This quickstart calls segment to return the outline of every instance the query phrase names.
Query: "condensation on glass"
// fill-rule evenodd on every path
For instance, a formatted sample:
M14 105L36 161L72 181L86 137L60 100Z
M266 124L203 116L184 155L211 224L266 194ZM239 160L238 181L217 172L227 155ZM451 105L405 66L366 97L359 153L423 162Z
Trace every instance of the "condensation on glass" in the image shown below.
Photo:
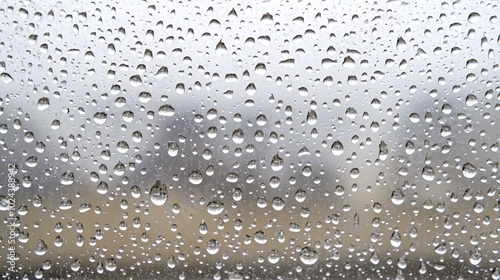
M0 268L3 277L82 279L413 279L500 279L500 206L498 166L500 91L500 31L498 1L187 1L1 1L0 6L0 180L1 210ZM15 206L10 204L8 178L16 178ZM15 273L9 269L9 251L15 251Z

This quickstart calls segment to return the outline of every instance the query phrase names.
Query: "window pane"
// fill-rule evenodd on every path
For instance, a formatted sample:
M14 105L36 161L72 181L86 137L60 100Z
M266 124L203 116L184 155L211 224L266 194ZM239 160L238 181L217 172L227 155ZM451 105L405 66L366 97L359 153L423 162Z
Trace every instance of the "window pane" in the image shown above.
M500 279L499 214L500 206L498 168L500 90L499 75L500 32L498 2L346 1L294 1L133 1L129 3L68 1L3 1L0 5L0 164L1 270L4 277L108 279L380 279Z

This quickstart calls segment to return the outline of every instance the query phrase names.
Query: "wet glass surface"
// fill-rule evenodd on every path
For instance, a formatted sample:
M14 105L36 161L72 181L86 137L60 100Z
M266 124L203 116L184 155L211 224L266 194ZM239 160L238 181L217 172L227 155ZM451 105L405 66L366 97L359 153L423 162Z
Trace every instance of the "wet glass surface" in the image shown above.
M0 4L0 214L0 268L3 277L87 279L499 279L500 181L498 177L500 88L499 74L500 34L498 2L492 1L388 1L197 1L154 2L4 1Z

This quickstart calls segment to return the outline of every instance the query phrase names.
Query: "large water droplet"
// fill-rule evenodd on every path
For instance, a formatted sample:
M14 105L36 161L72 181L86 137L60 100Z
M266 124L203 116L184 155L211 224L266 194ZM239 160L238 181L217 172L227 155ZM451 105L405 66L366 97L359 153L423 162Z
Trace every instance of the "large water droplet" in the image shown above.
M37 105L38 110L43 111L49 108L50 106L50 102L49 98L45 97L43 97L38 100Z
M268 254L268 260L271 264L275 264L280 260L279 251L275 249L272 249Z
M201 171L199 170L195 170L191 172L188 177L189 181L190 182L195 185L201 184L203 180L203 175Z
M377 250L375 250L372 254L370 258L370 262L374 264L375 265L377 265L379 263L380 259L379 254Z
M396 247L396 248L400 246L402 241L401 234L400 235L399 231L394 231L390 238L390 242L392 246Z
M173 116L175 114L175 110L171 105L167 104L165 105L163 105L159 108L158 113L161 116Z
M219 250L221 246L220 242L214 239L212 239L208 241L206 247L208 253L212 255L216 254Z
M431 166L424 166L422 172L422 178L427 181L433 181L435 177L434 170Z
M273 156L271 163L271 167L274 171L278 171L282 169L284 164L284 163L283 159L278 155L280 154L275 154L277 155Z
M211 201L207 206L207 210L209 214L213 215L217 215L221 214L224 210L224 203L223 203L219 201Z
M141 75L134 75L130 77L129 82L130 80L130 85L132 85L134 87L138 87L142 85L142 80L140 76Z
M40 256L45 254L47 251L47 246L43 240L38 240L34 252L35 250L35 254Z
M160 180L156 181L152 188L150 190L150 199L153 204L159 206L161 206L165 204L168 198L168 190L165 184L162 184Z
M64 173L63 173L60 179L60 181L62 185L70 185L74 183L74 176L73 172L66 172Z
M234 143L239 144L243 143L244 139L244 133L242 129L238 129L234 130L232 135L232 139Z
M5 84L8 84L14 81L14 80L9 74L4 72L0 74L0 77Z
M340 156L344 151L344 149L343 145L340 141L336 141L332 144L331 148L332 154L336 156Z
M266 234L262 231L257 231L254 236L254 240L259 244L266 244L268 239Z
M282 199L279 197L274 197L272 203L272 207L277 211L281 211L284 207L285 203L284 203L283 199Z
M473 165L467 162L467 163L464 164L462 168L462 172L464 176L464 177L469 178L473 178L476 176L477 172L477 168Z
M98 112L94 114L93 119L95 123L100 124L104 124L106 122L107 118L107 114L103 112Z
M300 252L300 259L302 262L303 263L307 265L312 265L317 262L317 261L319 257L317 253L312 248L308 247L304 247Z
M396 46L398 50L398 51L402 52L406 51L407 45L405 40L401 37L400 36L397 40Z
M106 260L104 265L106 269L106 270L111 271L109 272L115 271L117 267L117 263L114 258L109 258L107 259Z
M396 205L400 205L404 202L405 198L405 197L401 189L397 189L392 192L391 199L392 203Z

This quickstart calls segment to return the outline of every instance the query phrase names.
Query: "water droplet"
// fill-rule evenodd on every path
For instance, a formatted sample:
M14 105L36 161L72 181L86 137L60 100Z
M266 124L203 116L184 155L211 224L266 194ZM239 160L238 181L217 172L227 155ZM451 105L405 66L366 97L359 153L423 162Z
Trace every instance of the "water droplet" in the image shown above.
M43 240L38 240L36 245L35 250L34 249L36 255L40 256L44 255L47 251L47 246Z
M239 144L243 143L244 139L244 133L242 129L238 129L234 130L232 135L232 139L234 143Z
M233 191L233 200L236 201L240 201L242 197L242 190L239 188L235 188Z
M383 141L381 141L379 145L379 156L378 156L380 160L385 160L387 158L388 152L388 145Z
M477 168L473 165L467 162L467 163L464 164L462 168L462 172L464 176L464 177L469 178L473 178L476 176L477 172Z
M370 258L370 262L375 265L377 265L379 263L380 259L379 254L377 250L375 250L372 254Z
M266 234L262 231L257 231L254 235L254 240L259 244L266 244L268 239Z
M171 105L167 104L165 105L163 105L159 108L158 113L161 116L173 116L175 114L175 110Z
M129 150L129 146L127 142L123 140L122 140L117 143L117 151L121 153L125 153Z
M95 123L100 124L104 124L106 122L107 118L107 114L103 112L98 112L94 114L93 119Z
M409 140L408 140L405 145L405 150L408 155L410 155L414 153L415 151L415 146L413 142Z
M142 85L142 80L140 76L141 75L134 75L130 77L129 82L130 80L130 85L132 85L134 87L138 87Z
M179 147L177 143L172 141L169 141L167 144L168 149L167 152L169 156L173 157L177 156L179 149Z
M406 41L401 37L400 36L397 40L396 46L398 50L398 51L403 52L405 52L407 47Z
M221 246L220 242L214 239L212 239L208 241L206 247L208 253L212 255L216 254L219 250Z
M333 60L329 58L326 58L322 60L321 64L324 69L328 69L332 67L337 65L338 64L336 60Z
M470 95L467 95L466 100L466 105L470 107L476 105L478 102L478 100L476 96L472 94L468 94Z
M285 234L283 230L280 230L279 234L278 232L278 242L282 243L285 242L286 238Z
M392 192L391 199L392 203L396 205L400 205L404 202L405 198L405 197L401 189L397 189Z
M468 59L466 63L466 67L471 70L472 70L476 69L478 65L478 61L475 59Z
M427 270L424 260L423 262L422 260L419 266L419 273L422 274L426 274Z
M284 163L283 159L278 155L280 154L275 154L277 155L273 156L271 163L271 167L274 171L278 171L282 169L284 164Z
M226 175L226 181L230 183L235 183L239 180L239 176L234 172L231 172Z
M340 156L344 151L344 149L343 145L340 141L336 141L332 144L331 148L332 154L336 156Z
M138 100L142 103L148 103L151 99L152 97L150 93L148 92L141 92L138 97Z
M257 201L257 205L259 208L263 208L267 207L267 203L268 205L266 198L263 196L259 196L261 197L258 197Z
M447 249L446 244L442 243L435 247L435 252L438 254L442 255L446 253L447 251Z
M215 216L221 214L224 210L224 203L223 203L219 201L212 201L207 205L207 209L208 213Z
M161 206L165 204L168 198L168 190L166 185L161 183L161 181L157 180L150 190L150 199L153 204L159 206Z
M304 190L300 189L298 190L297 190L295 194L295 198L297 202L303 202L305 200L306 196L306 192Z
M280 260L279 251L275 249L272 249L268 254L268 260L271 264L275 264Z
M203 179L203 175L201 171L199 170L195 170L190 173L188 178L191 183L195 185L198 185L202 183Z
M469 260L472 265L478 265L482 260L482 255L480 251L476 248L475 248L470 252L469 256Z
M316 112L313 110L312 110L307 113L307 115L306 120L309 125L313 125L316 124L318 118Z
M168 68L165 66L161 66L158 70L155 76L157 77L155 78L162 79L168 77Z
M392 246L397 248L398 247L400 246L402 241L401 237L401 233L400 235L399 231L394 231L390 238L390 242Z
M74 182L74 176L73 172L64 172L61 177L60 180L61 184L64 185L72 185Z
M114 258L108 258L105 262L104 267L105 265L106 270L111 271L109 272L115 271L117 267L117 263Z
M279 197L274 197L272 202L272 206L276 211L280 211L284 208L285 204L283 200Z
M350 108L347 108L345 113L348 118L353 119L356 117L357 113L357 111L352 107L348 107Z
M476 12L471 12L473 13L470 13L468 17L468 21L471 23L477 23L480 19L481 18L480 14Z
M38 110L43 111L49 108L50 106L50 102L49 98L45 97L43 97L38 100L37 105Z
M201 234L205 235L208 231L208 227L204 220L203 219L199 226L199 230L200 234Z
M5 84L8 84L14 81L14 79L7 73L4 72L0 74L0 77Z
M434 170L431 166L424 166L422 172L422 178L427 181L433 181L435 177Z
M312 265L316 263L319 258L318 254L312 248L308 247L304 247L300 252L300 259L302 262L303 263L307 265Z

